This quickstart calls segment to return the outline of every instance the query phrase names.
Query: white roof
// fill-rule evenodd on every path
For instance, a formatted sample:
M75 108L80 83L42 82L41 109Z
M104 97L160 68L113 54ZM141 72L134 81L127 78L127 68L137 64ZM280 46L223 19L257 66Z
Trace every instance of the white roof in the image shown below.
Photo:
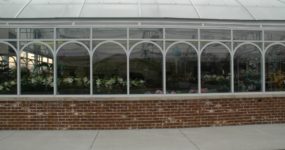
M0 18L12 19L15 18L172 18L195 19L209 19L232 20L285 20L285 0L0 0Z

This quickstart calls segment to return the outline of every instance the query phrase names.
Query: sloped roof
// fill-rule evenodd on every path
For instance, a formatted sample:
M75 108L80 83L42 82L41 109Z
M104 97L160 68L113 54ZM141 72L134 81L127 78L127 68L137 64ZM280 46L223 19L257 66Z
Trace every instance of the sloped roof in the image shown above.
M208 19L231 20L285 20L285 0L0 0L0 18L10 19L23 18L172 18L195 19Z

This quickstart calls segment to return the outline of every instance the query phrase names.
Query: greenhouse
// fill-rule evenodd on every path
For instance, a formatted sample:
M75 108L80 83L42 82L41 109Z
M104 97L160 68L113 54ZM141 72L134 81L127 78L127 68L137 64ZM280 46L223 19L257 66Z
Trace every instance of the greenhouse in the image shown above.
M153 101L167 99L171 99L179 103L179 99L187 100L195 98L203 100L218 96L230 98L229 104L238 95L238 99L247 98L248 94L254 98L279 97L285 96L285 0L279 0L210 0L85 0L9 0L0 2L0 89L1 101L7 101L11 99L16 102L24 100L33 101L42 101L36 98L46 98L52 101L68 102L61 99L75 96L79 99L87 97L89 102L101 97L106 98L108 102L120 97L128 103L135 99L139 101L147 98Z

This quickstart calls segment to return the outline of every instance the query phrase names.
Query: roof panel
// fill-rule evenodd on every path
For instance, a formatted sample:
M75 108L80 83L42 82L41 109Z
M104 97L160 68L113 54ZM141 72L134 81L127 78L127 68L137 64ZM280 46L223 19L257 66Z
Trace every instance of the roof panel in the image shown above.
M21 18L44 18L63 17L77 17L84 2L84 0L34 0L25 8L19 16Z
M110 18L118 18L139 17L155 18L159 17L168 18L211 19L222 19L245 20L285 20L285 0L0 0L0 18L75 18L79 17Z
M136 4L122 4L118 5L112 4L88 4L87 2L83 8L80 17L119 17L139 17Z
M14 18L17 14L29 1L30 0L1 0L0 3L0 17L3 18Z

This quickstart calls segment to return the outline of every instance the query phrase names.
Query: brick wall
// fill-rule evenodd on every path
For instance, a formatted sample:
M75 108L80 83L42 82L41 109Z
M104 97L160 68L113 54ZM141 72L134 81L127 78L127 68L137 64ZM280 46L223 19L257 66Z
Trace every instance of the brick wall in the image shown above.
M84 100L70 100L66 98L63 100L56 100L51 98L47 100L42 99L38 100L36 97L23 100L2 100L0 102L0 129L30 129L34 130L43 129L124 129L147 128L177 128L190 127L213 126L234 125L257 124L280 123L285 123L285 97L247 98L237 98L205 99L177 100L138 100L134 101L124 100L119 100L98 101L91 98Z

